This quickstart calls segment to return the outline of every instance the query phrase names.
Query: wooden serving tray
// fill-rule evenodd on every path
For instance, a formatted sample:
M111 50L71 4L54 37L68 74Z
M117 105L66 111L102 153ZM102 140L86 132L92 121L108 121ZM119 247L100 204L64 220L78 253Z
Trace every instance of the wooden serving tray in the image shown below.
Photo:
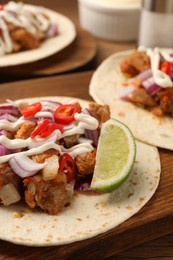
M1 82L6 81L16 80L39 77L44 76L56 75L62 73L70 72L83 67L91 63L95 56L97 52L97 46L96 41L92 35L88 32L84 30L77 28L77 35L74 41L68 46L59 52L53 55L41 60L35 62L13 66L4 67L0 68L1 79L0 80Z
M84 256L84 259L103 259L114 255L132 247L173 232L173 227L172 223L173 219L173 152L163 149L159 149L162 168L161 180L158 189L150 201L135 215L117 227L103 234L97 236L93 238L63 246L45 247L37 247L39 248L21 246L3 241L0 244L0 259L11 259L15 260L20 259L26 260L35 258L40 259L80 259ZM1 93L0 102L3 102L7 99L14 99L38 96L59 95L74 96L85 99L91 99L88 94L88 86L93 72L86 72L82 73L31 80L5 84L0 84L0 91Z

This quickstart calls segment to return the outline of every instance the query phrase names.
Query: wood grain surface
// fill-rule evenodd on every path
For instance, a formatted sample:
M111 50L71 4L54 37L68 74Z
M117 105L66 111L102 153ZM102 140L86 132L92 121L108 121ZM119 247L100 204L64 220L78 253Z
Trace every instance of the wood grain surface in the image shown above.
M2 75L0 81L11 81L30 78L45 76L56 75L62 73L72 72L73 71L80 68L81 69L91 63L94 58L96 54L97 50L96 40L94 38L90 33L86 31L81 29L77 29L77 35L75 39L71 44L61 51L47 58L40 60L36 62L29 63L16 66L12 66L0 68L0 74Z
M152 198L136 215L117 227L105 233L93 238L68 245L51 247L40 248L26 247L12 244L7 242L1 241L0 248L0 259L32 259L36 257L40 259L81 259L82 254L87 259L102 259L111 258L123 251L127 249L151 240L173 232L173 227L172 223L173 219L173 176L171 173L173 170L172 160L173 162L173 155L171 151L161 149L159 150L162 167L162 173L159 187ZM85 99L90 99L88 92L88 86L93 72L84 72L76 74L52 77L41 79L23 81L5 84L0 84L0 91L1 93L0 102L4 102L8 98L13 100L14 99L39 96L56 95L76 96Z

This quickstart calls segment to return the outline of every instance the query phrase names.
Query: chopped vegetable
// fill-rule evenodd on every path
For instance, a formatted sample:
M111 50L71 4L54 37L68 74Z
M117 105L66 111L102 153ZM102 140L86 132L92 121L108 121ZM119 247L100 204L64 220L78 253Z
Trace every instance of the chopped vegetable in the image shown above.
M44 138L50 135L53 131L58 130L60 130L61 134L63 132L64 126L60 124L52 123L47 119L44 119L34 130L31 134L30 136L32 139L36 137L37 136L42 137L40 138Z
M46 164L44 163L37 163L35 162L25 155L21 154L15 156L11 159L10 159L9 163L13 171L22 178L23 178L27 177L32 176L38 171L42 169Z
M75 104L68 104L62 105L57 108L54 113L54 118L56 123L64 124L65 125L71 123L73 120L74 122L74 117L75 113L79 113L81 110L80 105L77 103L73 103Z
M74 160L69 154L65 153L64 154L60 156L59 163L59 168L58 172L61 173L65 173L67 177L67 182L71 182L75 177L76 173L76 165Z
M38 135L40 135L44 128L49 124L49 120L48 119L44 119L41 123L37 125L37 126L31 134L30 137L33 138L37 136Z
M61 134L63 132L64 126L60 124L54 123L51 124L51 123L47 125L46 125L44 129L43 130L43 131L40 135L41 138L44 138L48 136L53 132L56 130L60 130Z
M23 118L29 118L33 116L42 109L42 105L41 102L37 102L32 104L28 106L27 106L21 110L21 114L25 117Z
M56 155L54 155L50 157L45 160L46 163L47 161L47 163L43 169L42 170L42 174L43 180L47 181L48 180L55 179L58 173L59 164L58 160L58 156Z

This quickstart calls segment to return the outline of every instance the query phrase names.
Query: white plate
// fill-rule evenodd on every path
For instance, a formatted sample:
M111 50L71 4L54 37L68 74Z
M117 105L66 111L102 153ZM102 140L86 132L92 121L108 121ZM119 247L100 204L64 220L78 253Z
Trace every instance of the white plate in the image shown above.
M75 27L71 20L65 16L46 8L44 8L44 12L49 16L52 22L56 23L58 27L59 33L57 36L46 40L41 44L39 48L32 50L23 51L16 53L9 54L4 56L0 57L0 67L10 66L23 64L37 61L38 60L48 57L58 52L63 49L67 46L73 41L76 36L76 32ZM31 10L36 7L32 5L27 5Z

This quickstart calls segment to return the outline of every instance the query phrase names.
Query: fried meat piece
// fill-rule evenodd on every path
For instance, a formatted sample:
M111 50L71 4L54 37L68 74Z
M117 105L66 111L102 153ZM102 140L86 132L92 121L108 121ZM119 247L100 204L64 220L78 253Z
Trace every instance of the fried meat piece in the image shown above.
M40 154L34 155L31 157L32 160L38 163L44 163L46 159L52 156L53 155L58 155L59 152L58 151L53 149L50 149Z
M65 147L68 148L72 147L73 146L77 143L79 136L79 134L75 134L73 135L64 137L63 139Z
M152 108L156 106L156 103L152 96L149 95L146 90L142 88L137 88L139 89L134 90L129 96L130 101L141 107L146 108Z
M69 184L61 182L59 182L55 179L47 181L43 180L41 175L35 175L24 180L25 192L25 200L28 206L31 208L39 207L49 214L54 215L60 212L64 207L68 205L70 197L71 192L69 188Z
M20 29L15 30L10 34L13 42L15 42L22 46L21 49L27 50L28 49L34 49L39 47L40 43L39 39L29 32L23 28L18 28Z
M78 173L81 175L93 174L96 160L96 150L95 148L92 152L88 152L88 153L82 155L78 155L76 158L76 162Z
M0 165L0 202L4 204L5 205L9 205L13 203L15 203L21 199L20 195L21 181L20 177L14 173L8 163L4 163Z
M168 114L172 116L173 116L173 92L172 88L167 88L163 89L163 88L157 92L154 97L156 101L159 105L160 108L163 113Z
M15 136L15 138L26 139L28 138L34 129L35 129L36 125L34 122L27 122L23 124L22 125L17 132Z
M90 102L89 105L89 109L92 116L96 118L99 122L99 125L106 121L110 118L110 113L109 106L107 105L101 105L94 102Z
M140 73L150 68L151 67L150 60L149 56L145 53L147 52L140 52L136 51L132 53L131 56L126 59L120 64L120 68L123 73L126 73L131 75L132 77L135 76Z

